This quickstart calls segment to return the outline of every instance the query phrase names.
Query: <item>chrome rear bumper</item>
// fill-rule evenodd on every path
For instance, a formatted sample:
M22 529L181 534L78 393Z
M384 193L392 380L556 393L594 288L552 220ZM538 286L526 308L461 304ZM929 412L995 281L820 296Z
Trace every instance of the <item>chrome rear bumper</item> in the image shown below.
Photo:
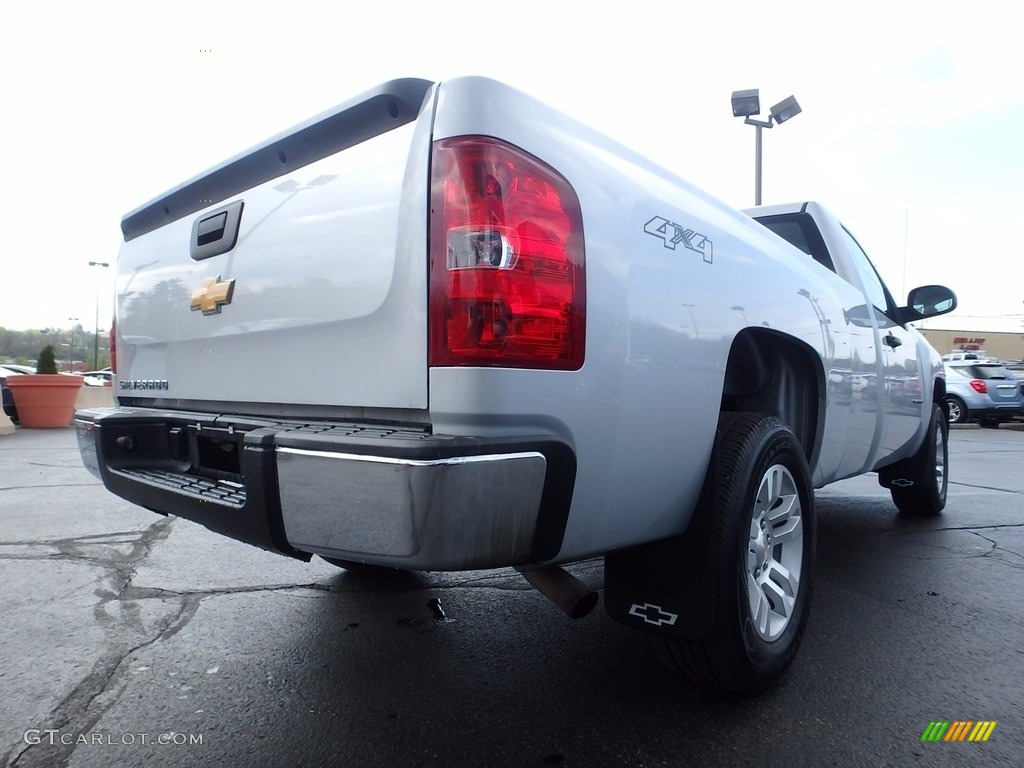
M313 555L414 570L458 570L519 565L554 560L561 547L575 480L575 456L569 447L551 436L475 437L435 435L422 425L272 421L239 416L138 408L80 410L75 419L83 463L114 493L155 512L188 518L220 533L289 556L306 559Z
M284 529L289 544L297 549L329 557L415 569L462 569L529 562L546 474L546 460L539 451L459 457L425 461L287 448L278 448L277 461Z

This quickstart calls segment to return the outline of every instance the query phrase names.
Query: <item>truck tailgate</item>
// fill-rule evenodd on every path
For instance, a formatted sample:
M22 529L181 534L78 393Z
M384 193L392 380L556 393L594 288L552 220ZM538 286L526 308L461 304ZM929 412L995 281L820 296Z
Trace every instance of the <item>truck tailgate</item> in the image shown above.
M406 100L373 93L375 113L366 125L367 94L230 160L125 217L118 273L118 397L129 404L184 404L202 410L276 403L415 409L427 408L427 290L426 233L430 111L421 112L425 81L397 81L417 83Z

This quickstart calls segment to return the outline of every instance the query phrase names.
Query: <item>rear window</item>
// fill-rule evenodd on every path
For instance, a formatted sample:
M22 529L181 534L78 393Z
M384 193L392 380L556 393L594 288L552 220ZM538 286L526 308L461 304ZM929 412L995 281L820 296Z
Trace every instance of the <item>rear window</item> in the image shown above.
M756 217L758 222L799 249L830 270L836 272L827 248L815 223L810 215L806 213L795 213Z
M994 365L977 364L965 366L952 366L951 369L964 376L969 378L985 380L996 379L1009 379L1013 378L1009 371L1002 366Z

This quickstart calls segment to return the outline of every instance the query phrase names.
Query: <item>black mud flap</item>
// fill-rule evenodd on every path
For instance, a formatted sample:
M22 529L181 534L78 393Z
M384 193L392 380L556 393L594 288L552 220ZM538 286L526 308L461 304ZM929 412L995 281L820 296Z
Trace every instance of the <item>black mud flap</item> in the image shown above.
M879 485L887 489L901 489L910 488L926 484L935 468L926 458L927 453L919 447L915 454L878 470L877 474ZM948 404L943 401L938 404L941 410L942 416L948 420ZM924 439L931 439L929 430Z
M911 457L884 468L878 470L878 481L880 486L887 489L900 488L911 488L920 484L925 479L924 475L925 469Z
M706 638L712 631L715 604L714 581L709 547L707 543L708 527L706 521L698 519L699 509L688 531L681 536L606 554L604 602L606 610L611 618L630 627L662 635L691 640Z

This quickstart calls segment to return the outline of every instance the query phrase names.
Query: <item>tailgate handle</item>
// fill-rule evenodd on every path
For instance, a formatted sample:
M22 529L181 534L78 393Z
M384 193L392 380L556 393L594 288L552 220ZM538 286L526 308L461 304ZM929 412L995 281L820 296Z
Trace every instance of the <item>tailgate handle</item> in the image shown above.
M215 216L200 220L198 228L197 245L202 246L222 238L227 217L227 212L223 212Z
M237 201L229 205L198 217L193 224L190 242L190 255L193 260L203 260L232 250L236 244L243 205L243 201Z

